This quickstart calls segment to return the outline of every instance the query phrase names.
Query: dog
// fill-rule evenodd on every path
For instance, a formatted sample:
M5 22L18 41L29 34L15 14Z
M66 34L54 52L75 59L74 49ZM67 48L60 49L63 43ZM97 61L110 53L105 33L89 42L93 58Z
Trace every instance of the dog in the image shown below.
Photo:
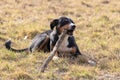
M50 30L48 30L42 33L40 33L34 37L29 47L24 49L20 49L18 50L11 47L11 41L9 40L5 42L5 47L9 50L16 52L23 52L25 51L30 52L34 52L36 50L40 51L49 52L52 50L56 43L59 38L60 35L63 31L65 28L67 31L67 38L65 39L69 39L68 38L70 39L65 41L68 41L66 42L70 44L66 45L66 49L65 50L69 49L69 48L71 49L70 53L71 51L75 52L74 50L76 49L76 52L82 54L79 52L79 50L75 42L73 34L74 31L76 26L75 25L72 19L65 17L61 17L57 19L54 19L50 24ZM60 48L59 51L62 51Z

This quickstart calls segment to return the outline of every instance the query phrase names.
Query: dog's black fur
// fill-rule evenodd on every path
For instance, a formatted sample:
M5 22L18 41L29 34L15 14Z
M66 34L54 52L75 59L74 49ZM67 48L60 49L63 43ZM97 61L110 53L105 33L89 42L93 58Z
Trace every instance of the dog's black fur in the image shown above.
M75 23L69 18L65 17L61 17L58 19L54 19L50 24L50 26L51 30L46 31L37 35L34 37L30 46L30 47L24 49L18 50L11 47L11 41L9 40L5 42L5 47L9 50L17 52L21 52L26 51L33 52L38 49L39 50L43 50L45 52L50 52L52 50L56 43L59 38L59 37L61 33L60 29L64 27L64 26L68 24L68 25L73 24ZM72 51L70 51L70 55L71 54L74 56L81 55L81 52L79 50L73 35L73 31L74 31L76 26L75 25L71 25L67 30L67 34L65 35L69 35L68 39L67 42L68 40L68 45L65 47L69 49L70 48L72 49L74 46L75 50L74 55ZM40 46L44 43L45 43L42 47L41 49ZM58 50L58 53L62 52ZM45 41L46 39L46 43Z

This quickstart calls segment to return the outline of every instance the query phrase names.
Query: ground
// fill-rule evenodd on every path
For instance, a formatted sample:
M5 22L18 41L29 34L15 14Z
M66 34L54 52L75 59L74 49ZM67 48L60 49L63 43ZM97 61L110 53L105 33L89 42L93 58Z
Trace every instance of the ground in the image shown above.
M120 1L118 0L0 0L0 80L120 80ZM31 40L36 34L44 31L50 29L49 27L50 21L51 21L56 18L60 17L61 16L67 16L73 19L75 23L77 26L76 30L74 33L78 46L82 53L95 60L96 60L97 64L96 66L91 66L85 63L71 63L66 59L61 59L58 61L51 61L44 73L40 73L40 68L43 62L49 55L49 53L44 54L43 52L36 52L31 54L21 53L17 53L10 51L6 50L4 46L3 46L5 41L9 39L11 39L13 43L12 47L13 46L18 49L28 47L31 41ZM27 36L27 39L24 39L25 36Z

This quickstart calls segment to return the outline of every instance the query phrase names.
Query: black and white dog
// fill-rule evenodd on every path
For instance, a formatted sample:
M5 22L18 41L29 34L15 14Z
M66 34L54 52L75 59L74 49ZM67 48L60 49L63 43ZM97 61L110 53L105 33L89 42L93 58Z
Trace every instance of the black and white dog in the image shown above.
M17 52L21 52L25 51L34 52L36 50L40 51L43 50L44 52L48 52L52 50L56 43L59 38L60 34L64 31L62 30L65 30L66 28L67 32L66 36L63 42L58 50L59 54L60 52L64 52L68 53L66 52L72 53L72 55L76 56L81 54L78 48L74 38L73 33L75 29L75 27L76 27L74 23L70 18L65 17L61 17L58 19L54 19L50 24L50 26L51 30L46 31L37 35L33 38L32 42L28 48L18 50L11 47L11 42L10 40L6 41L5 46L8 50L14 51Z

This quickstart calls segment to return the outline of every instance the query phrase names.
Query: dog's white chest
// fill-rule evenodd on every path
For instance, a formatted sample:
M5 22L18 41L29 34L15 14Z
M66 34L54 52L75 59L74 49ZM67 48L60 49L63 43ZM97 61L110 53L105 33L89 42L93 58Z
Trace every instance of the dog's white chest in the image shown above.
M60 45L59 50L63 50L67 48L66 47L68 46L68 37L70 36L66 35L64 39Z

